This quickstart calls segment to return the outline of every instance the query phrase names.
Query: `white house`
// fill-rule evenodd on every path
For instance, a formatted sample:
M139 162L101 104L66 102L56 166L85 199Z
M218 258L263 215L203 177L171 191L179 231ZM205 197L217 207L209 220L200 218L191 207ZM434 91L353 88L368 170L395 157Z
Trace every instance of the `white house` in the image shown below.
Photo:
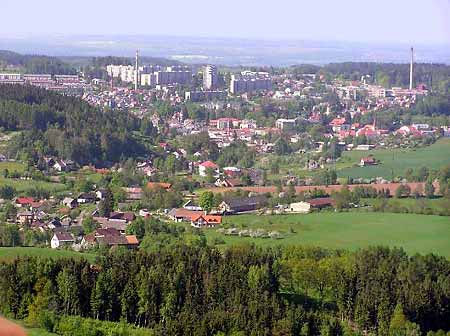
M309 213L311 209L311 207L310 203L306 202L297 202L295 203L291 203L289 206L286 210L287 212L298 213Z
M65 246L71 246L75 243L75 239L73 235L71 233L65 232L58 232L53 235L53 236L51 240L51 248L53 248L53 249Z
M199 165L199 175L204 177L207 176L208 170L208 169L212 169L214 171L214 175L218 174L219 173L219 169L218 165L210 161L206 161L200 164Z

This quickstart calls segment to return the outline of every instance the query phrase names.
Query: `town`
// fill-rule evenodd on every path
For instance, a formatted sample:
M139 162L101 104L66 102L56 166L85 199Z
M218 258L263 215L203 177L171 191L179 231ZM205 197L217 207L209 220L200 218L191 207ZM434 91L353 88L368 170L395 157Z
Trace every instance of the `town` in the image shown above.
M173 307L192 304L200 312L199 298L191 298L192 285L207 298L221 280L229 286L244 286L251 300L271 300L266 294L273 290L272 312L282 306L283 314L303 300L306 307L325 307L343 318L328 320L352 327L351 335L368 335L373 322L363 321L361 331L349 317L344 298L335 296L334 286L357 283L352 272L373 257L374 269L384 264L376 258L418 265L441 263L450 256L448 241L450 210L450 104L448 100L450 65L417 63L413 47L402 64L354 62L284 67L226 66L219 64L186 64L168 59L155 61L136 52L134 57L78 57L74 60L26 55L34 67L0 58L0 263L4 252L15 257L0 265L11 279L15 273L8 264L34 263L42 252L49 260L30 288L30 299L21 298L22 311L11 304L14 281L0 281L8 300L0 298L0 311L28 325L69 336L79 323L112 323L105 330L115 323L134 332L156 330L154 334L181 335L180 329L168 332L171 323L183 314ZM399 313L415 332L395 335L420 335L419 325L432 336L434 331L422 320L407 321L400 301L390 302L390 316ZM315 316L311 315L308 322L318 330L295 333L307 336L323 335ZM40 313L40 295L44 292L59 304L54 310L48 302ZM448 303L433 317L440 322L450 310ZM202 332L206 335L252 335L250 326L245 334ZM81 306L66 293L73 285ZM443 289L430 294L448 301ZM45 72L53 63L59 66L44 73L30 72L36 68ZM306 312L292 309L293 320ZM428 262L414 256L431 253ZM202 267L218 268L197 274ZM275 295L286 295L289 305ZM399 269L398 283L406 276ZM84 299L81 294L88 287L90 292ZM447 328L448 322L438 323L439 328ZM233 290L234 299L241 295Z

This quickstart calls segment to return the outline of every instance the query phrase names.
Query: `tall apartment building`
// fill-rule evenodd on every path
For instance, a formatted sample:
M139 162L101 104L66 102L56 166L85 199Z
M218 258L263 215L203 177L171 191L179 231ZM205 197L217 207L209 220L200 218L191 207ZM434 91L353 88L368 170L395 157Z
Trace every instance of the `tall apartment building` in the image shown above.
M217 88L218 82L218 74L217 67L213 65L208 65L204 67L203 72L203 86L204 90L214 90Z
M245 93L249 93L257 91L268 90L272 89L272 80L270 76L267 72L257 72L245 71L240 74L234 74L231 76L230 87L230 91L232 94Z
M140 85L144 86L167 85L177 85L175 84L185 85L190 84L192 80L192 72L190 68L185 66L174 66L163 68L159 66L139 66L139 79ZM122 82L131 83L135 82L137 74L136 70L134 66L116 65L107 65L107 72L110 77L117 78L121 78Z
M192 79L192 72L189 67L181 66L173 66L165 68L167 69L162 71L157 71L154 73L156 76L156 85L174 85L178 84L183 85L187 85L191 83Z

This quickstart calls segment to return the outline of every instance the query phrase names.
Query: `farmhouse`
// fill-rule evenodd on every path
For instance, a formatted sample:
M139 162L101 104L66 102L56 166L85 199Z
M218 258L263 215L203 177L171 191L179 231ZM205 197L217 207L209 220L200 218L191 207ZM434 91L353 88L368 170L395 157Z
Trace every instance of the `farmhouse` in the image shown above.
M75 239L73 235L71 233L65 232L56 232L53 236L51 240L51 248L55 249L56 248L67 246L71 246L75 243Z

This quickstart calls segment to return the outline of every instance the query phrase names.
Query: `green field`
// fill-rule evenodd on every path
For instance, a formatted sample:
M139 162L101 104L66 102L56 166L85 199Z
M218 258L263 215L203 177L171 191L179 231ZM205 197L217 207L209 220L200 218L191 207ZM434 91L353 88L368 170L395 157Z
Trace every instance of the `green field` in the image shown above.
M70 258L68 257L77 258L84 258L91 262L95 262L96 255L88 253L83 253L67 250L57 250L49 248L27 247L0 247L0 261L7 261L19 256L47 257L52 258Z
M17 172L21 173L25 171L26 169L26 165L23 163L16 161L3 161L5 162L0 162L0 172L4 172L2 171L6 169L10 172L9 173Z
M438 169L446 165L450 164L450 139L446 138L442 138L435 143L429 146L416 149L383 149L367 151L347 151L342 154L341 160L337 166L339 177L369 178L382 177L389 179L393 177L402 176L407 168L417 169L424 166L430 169ZM378 160L382 162L377 165L365 167L354 167L362 157L365 157L372 154Z
M63 191L67 188L64 184L42 181L27 180L15 179L0 177L0 185L8 185L14 187L19 193L24 192L31 189L37 188L49 191L51 193L55 193Z
M401 247L410 254L419 253L434 253L445 256L450 258L450 217L418 215L411 214L377 213L352 212L344 213L323 212L304 215L245 215L229 216L224 219L224 226L251 229L263 229L267 231L278 231L285 237L281 239L242 237L225 235L213 229L206 229L205 233L209 242L213 243L219 239L223 240L227 245L248 242L263 246L292 245L301 245L318 246L326 248L354 250L372 245L381 245L393 247Z

